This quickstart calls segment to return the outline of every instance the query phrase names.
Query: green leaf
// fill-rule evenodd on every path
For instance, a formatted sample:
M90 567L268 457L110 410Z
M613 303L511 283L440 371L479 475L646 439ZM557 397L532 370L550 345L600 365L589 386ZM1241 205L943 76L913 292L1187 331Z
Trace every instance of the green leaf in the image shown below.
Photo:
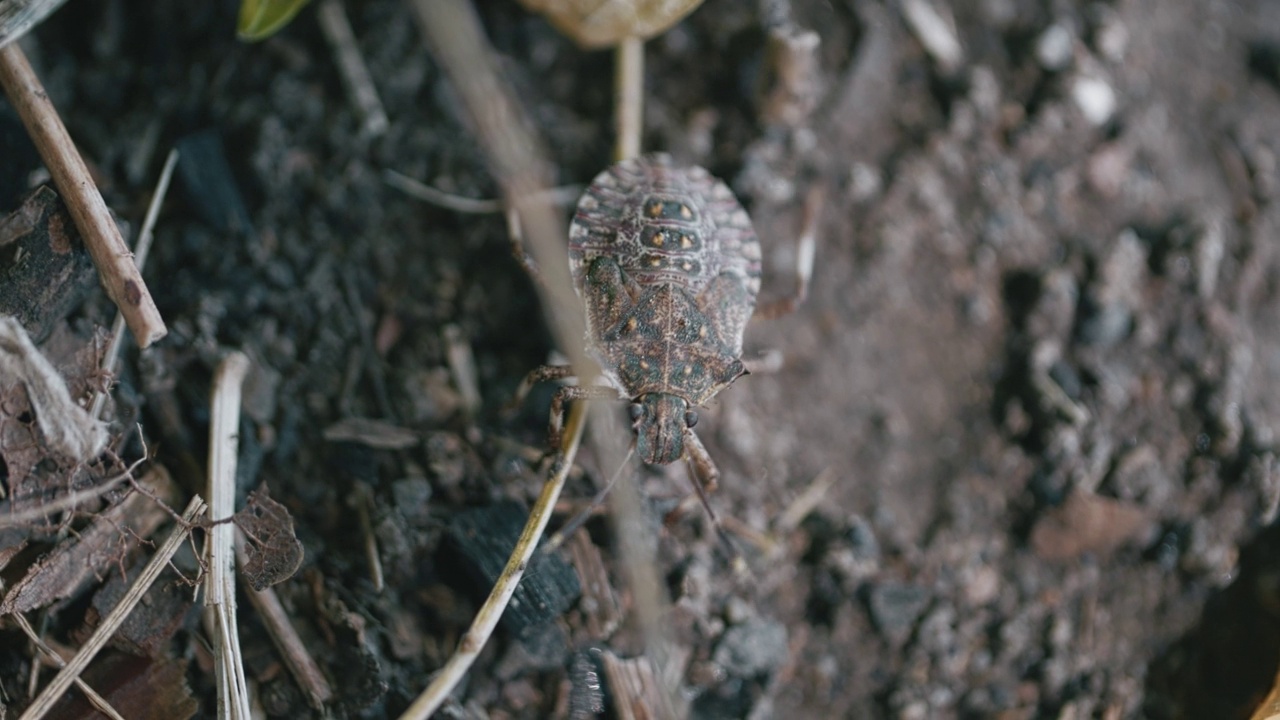
M309 0L242 0L238 22L237 35L240 40L248 42L260 41L272 35L288 23Z

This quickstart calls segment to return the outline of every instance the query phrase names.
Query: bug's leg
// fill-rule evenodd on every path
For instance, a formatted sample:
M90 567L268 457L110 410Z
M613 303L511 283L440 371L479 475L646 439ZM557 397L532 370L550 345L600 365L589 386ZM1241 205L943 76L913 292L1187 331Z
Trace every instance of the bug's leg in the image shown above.
M709 453L696 434L692 429L685 429L684 434L684 441L689 461L694 471L699 492L706 505L706 495L715 492L718 487L720 473ZM708 504L707 510L714 520L715 516Z
M535 260L525 248L522 228L518 209L514 207L509 207L504 211L513 255L534 282L545 287L545 283Z
M559 453L562 438L566 404L572 400L584 400L617 399L619 393L613 387L605 386L563 386L558 388L551 402L548 440L551 453Z
M544 365L536 368L528 373L517 389L513 397L503 410L504 414L513 414L523 403L534 386L539 383L554 380L561 380L574 377L573 367L566 365Z
M809 192L806 198L801 232L797 240L797 254L796 265L797 285L793 294L756 307L753 318L770 319L781 317L794 312L807 298L814 262L817 227L824 200L824 193L820 185L815 185Z

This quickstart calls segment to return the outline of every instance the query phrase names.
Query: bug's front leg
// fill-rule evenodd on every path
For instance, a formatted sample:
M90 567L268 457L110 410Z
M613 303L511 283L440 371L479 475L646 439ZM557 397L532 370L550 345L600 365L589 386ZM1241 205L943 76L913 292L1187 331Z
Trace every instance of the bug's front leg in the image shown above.
M512 399L504 409L504 414L512 414L521 406L534 386L542 382L567 379L575 376L573 368L567 365L542 365L529 372L518 387Z
M712 493L718 488L720 473L711 456L694 431L686 428L684 432L684 441L687 454L694 471L696 481L704 495Z
M548 440L551 452L555 453L560 451L565 414L565 407L567 402L573 400L584 400L617 399L618 395L617 390L608 386L564 386L558 388L551 402Z

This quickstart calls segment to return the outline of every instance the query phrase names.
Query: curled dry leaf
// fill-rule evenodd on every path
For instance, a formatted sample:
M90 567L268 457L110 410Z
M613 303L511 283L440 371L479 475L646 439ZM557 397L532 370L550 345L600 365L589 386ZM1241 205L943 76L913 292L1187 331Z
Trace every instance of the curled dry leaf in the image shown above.
M555 27L585 48L598 48L616 45L626 37L650 38L667 30L694 10L703 0L519 0L525 7L546 16Z
M247 540L244 547L246 561L242 568L244 576L255 590L261 591L290 577L298 570L303 558L303 549L294 532L294 526L292 518L284 506L270 498L265 484L262 489L250 493L246 506L234 515L234 522L243 532Z

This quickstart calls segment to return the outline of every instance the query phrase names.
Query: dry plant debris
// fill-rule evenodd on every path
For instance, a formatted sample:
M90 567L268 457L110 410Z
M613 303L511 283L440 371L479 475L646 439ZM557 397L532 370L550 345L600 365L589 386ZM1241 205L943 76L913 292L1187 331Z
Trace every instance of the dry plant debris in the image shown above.
M0 221L0 314L14 317L25 327L35 343L42 342L82 298L95 277L91 260L67 211L56 192L43 185L25 198L21 206Z
M106 427L73 401L66 381L34 345L21 324L13 317L0 317L0 376L4 383L0 388L0 454L6 462L12 492L23 483L30 472L48 451L73 464L88 462L101 453L108 439ZM31 426L21 419L30 411L40 431L39 438L23 428ZM86 377L93 371L86 371L79 376Z

